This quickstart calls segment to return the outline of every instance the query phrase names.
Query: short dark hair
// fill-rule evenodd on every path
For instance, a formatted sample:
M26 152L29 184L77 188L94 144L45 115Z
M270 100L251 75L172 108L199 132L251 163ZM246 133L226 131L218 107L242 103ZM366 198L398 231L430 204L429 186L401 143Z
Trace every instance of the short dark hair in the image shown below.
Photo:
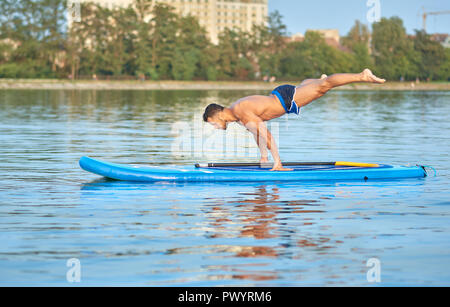
M223 111L224 109L225 108L221 106L216 104L210 104L205 110L204 114L203 115L203 119L206 123L208 120L208 118L212 117L219 112Z

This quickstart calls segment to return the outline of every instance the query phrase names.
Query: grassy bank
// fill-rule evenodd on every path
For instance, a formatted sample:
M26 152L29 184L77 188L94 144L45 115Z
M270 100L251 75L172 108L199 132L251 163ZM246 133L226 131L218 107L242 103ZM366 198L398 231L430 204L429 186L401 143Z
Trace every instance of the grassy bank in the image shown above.
M130 81L98 81L82 80L78 81L47 79L0 79L0 89L22 89L83 90L265 90L269 91L282 84L298 84L299 81L268 83L264 82L244 81L235 82L231 81ZM450 91L450 82L433 82L425 83L405 82L389 82L383 85L365 84L354 84L339 88L342 90L360 90L397 91Z

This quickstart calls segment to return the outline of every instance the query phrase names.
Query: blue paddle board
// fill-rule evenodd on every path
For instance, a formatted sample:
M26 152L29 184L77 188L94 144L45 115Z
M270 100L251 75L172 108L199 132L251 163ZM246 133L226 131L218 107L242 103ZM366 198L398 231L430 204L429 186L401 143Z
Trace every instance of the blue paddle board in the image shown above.
M293 171L270 171L270 168L255 166L213 167L185 166L156 166L128 165L106 162L87 157L82 157L79 161L80 167L88 172L112 179L124 181L147 182L239 182L265 182L288 181L309 181L318 180L322 181L331 180L363 180L413 178L422 178L427 176L425 169L420 166L396 166L379 164L378 167L363 167L314 164L302 165L288 165Z

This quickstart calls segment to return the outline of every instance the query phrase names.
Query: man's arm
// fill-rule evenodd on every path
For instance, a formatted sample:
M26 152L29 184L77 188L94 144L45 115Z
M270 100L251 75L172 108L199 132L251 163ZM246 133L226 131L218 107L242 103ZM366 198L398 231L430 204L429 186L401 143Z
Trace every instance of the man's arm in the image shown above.
M267 160L267 152L266 148L270 150L271 153L274 160L274 166L272 171L289 171L293 169L285 169L282 165L277 146L273 137L263 121L259 117L255 116L250 116L241 121L248 130L253 134L256 141L261 152L262 161L265 157Z
M259 148L261 156L260 163L267 163L268 161L268 154L267 145L263 142L259 142L258 133L252 133L257 144Z

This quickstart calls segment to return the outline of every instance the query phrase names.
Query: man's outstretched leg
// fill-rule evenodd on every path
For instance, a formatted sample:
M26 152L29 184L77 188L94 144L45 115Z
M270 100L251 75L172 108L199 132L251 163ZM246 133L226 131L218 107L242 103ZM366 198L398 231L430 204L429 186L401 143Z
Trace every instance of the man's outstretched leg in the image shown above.
M341 74L335 74L328 77L324 77L323 75L321 79L315 79L305 80L301 85L296 88L296 91L294 96L294 100L300 108L305 106L317 99L321 97L330 90L337 87L353 83L363 82L368 83L374 83L381 84L386 82L386 80L376 77L369 69L365 69L362 73L356 74L347 73Z
M313 82L322 80L328 77L327 75L323 74L320 79L307 79L303 81L302 82L299 86L307 85L308 84L313 83Z

